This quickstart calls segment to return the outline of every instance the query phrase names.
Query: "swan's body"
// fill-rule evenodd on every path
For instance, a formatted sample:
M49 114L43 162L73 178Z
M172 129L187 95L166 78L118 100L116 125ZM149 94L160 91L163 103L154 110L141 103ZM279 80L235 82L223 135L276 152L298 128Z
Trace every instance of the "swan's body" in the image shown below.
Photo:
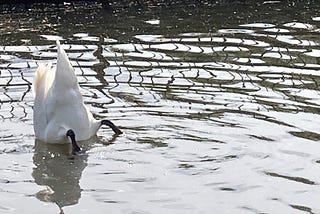
M69 142L67 137L77 141L86 140L95 135L102 124L109 125L117 134L121 134L121 131L114 126L111 122L105 123L94 119L91 113L84 104L82 96L80 92L78 82L73 69L64 50L61 47L59 41L57 41L58 54L56 67L52 68L51 64L45 65L40 65L37 70L35 75L34 90L35 95L34 108L34 129L36 138L49 143L56 143ZM75 140L73 139L66 133L72 129Z

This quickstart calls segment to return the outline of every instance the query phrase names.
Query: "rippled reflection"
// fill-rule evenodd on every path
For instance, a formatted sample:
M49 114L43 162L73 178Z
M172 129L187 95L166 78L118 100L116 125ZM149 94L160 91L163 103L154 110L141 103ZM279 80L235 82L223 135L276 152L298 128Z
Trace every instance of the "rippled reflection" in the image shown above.
M39 200L48 202L52 202L58 205L61 209L65 206L77 204L81 196L81 190L79 182L83 171L87 165L87 160L88 156L85 154L77 156L71 156L70 145L49 145L43 142L36 140L35 145L35 152L33 157L33 161L35 166L32 175L38 185L45 186L44 190L39 191L36 195Z

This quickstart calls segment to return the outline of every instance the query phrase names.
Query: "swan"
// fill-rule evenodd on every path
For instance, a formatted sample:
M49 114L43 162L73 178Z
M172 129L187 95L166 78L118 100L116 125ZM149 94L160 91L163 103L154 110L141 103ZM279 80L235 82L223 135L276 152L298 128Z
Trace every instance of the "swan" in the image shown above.
M80 93L79 86L74 70L65 52L61 46L59 41L57 39L57 50L58 54L57 59L57 64L53 68L51 63L44 65L39 65L35 73L33 89L35 98L33 110L34 130L36 138L47 143L72 143L72 148L74 153L80 152L81 148L78 146L77 141L87 140L93 136L95 136L99 128L103 125L107 125L118 135L122 134L122 131L109 120L96 120L88 108L84 105L82 94Z

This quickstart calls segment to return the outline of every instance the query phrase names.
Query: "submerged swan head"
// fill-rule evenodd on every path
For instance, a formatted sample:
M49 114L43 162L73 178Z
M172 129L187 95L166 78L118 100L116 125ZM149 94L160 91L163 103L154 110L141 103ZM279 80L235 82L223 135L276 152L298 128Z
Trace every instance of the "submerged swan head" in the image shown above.
M118 135L122 133L120 129L115 126L110 120L95 120L92 114L84 104L82 96L79 89L79 85L73 68L68 58L66 53L62 48L59 41L57 41L57 47L58 53L56 66L52 67L51 63L44 65L39 65L36 71L33 90L35 95L34 106L34 129L36 138L49 143L58 143L69 142L71 141L74 151L80 151L80 147L77 145L77 141L89 139L96 134L101 125L107 125Z

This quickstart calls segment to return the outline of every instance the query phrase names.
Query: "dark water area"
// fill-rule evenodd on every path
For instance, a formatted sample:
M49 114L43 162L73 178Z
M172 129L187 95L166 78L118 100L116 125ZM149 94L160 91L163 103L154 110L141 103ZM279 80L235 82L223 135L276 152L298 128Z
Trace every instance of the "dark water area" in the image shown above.
M168 4L157 1L140 4L120 4L114 1L106 9L101 3L84 3L57 5L35 5L29 8L19 7L13 8L3 7L0 13L0 139L0 213L225 213L320 213L318 202L319 189L320 151L319 139L320 101L319 87L320 81L319 61L320 5L315 1L235 1L199 2L195 4L191 1ZM85 102L96 118L108 118L120 127L126 134L114 137L112 130L104 128L99 131L97 137L80 143L87 153L78 156L70 155L70 145L51 145L36 140L33 131L33 102L32 83L35 70L40 63L56 62L56 48L55 43L57 39L61 40L75 70Z

